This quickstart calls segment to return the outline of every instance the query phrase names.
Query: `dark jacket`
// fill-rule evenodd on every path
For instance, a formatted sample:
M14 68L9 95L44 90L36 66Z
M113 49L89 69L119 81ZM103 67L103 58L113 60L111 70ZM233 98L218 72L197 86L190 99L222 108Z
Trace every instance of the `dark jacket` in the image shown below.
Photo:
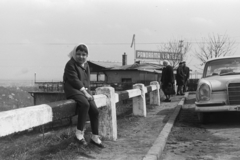
M79 94L81 95L85 95L79 90L83 87L87 88L89 93L90 93L90 69L88 63L85 63L84 67L83 67L76 63L76 62L72 57L67 63L65 67L63 78L64 85L64 89L66 97L68 98L73 95Z
M185 66L184 68L183 66L183 71L185 75L185 81L189 79L190 70L189 67Z
M177 85L181 85L180 86L184 84L185 78L185 74L182 66L179 66L177 69L176 77Z
M167 86L169 83L174 84L174 77L173 70L172 66L168 65L167 66L163 68L162 73L161 81L162 85Z

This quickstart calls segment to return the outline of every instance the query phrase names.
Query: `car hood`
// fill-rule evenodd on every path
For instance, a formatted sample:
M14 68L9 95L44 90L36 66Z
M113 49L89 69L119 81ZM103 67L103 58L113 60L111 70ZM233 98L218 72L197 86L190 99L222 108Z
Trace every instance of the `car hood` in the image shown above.
M226 75L224 76L214 76L203 78L203 80L207 81L211 84L212 88L213 91L220 90L225 90L227 88L227 84L230 83L240 83L240 75Z

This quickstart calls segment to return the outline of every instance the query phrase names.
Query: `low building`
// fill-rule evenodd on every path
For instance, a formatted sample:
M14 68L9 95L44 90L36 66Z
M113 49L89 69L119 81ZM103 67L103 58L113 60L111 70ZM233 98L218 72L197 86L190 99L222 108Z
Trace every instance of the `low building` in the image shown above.
M137 83L142 83L148 86L150 81L159 81L159 80L161 76L161 71L163 67L163 66L158 64L152 63L136 63L128 65L127 64L127 56L125 52L122 56L122 63L120 62L112 62L106 61L108 62L98 61L89 61L89 64L91 72L91 83L92 87L90 87L94 90L97 87L104 85L108 85L112 86L116 89L120 89L122 85L122 84L132 86L132 84Z
M89 61L89 64L91 72L91 89L93 90L97 87L99 87L105 85L109 85L113 87L118 90L129 88L135 83L142 83L148 86L151 81L159 81L159 80L161 76L161 71L163 67L162 65L150 63L135 63L130 65L126 65L126 63L123 63L122 65L118 62L105 62Z
M163 66L161 65L149 63L136 63L134 64L122 66L114 67L110 69L105 69L104 72L106 75L106 82L109 83L142 83L146 85L149 85L149 82L154 81L159 81L161 76Z

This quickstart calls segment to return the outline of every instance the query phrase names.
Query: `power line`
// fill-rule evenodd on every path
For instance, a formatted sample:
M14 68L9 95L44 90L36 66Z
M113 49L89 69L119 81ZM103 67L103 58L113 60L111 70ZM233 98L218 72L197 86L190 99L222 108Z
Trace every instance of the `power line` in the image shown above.
M21 66L19 65L15 66L1 65L0 66L1 67L65 67L63 66L46 66L48 65L44 66Z
M53 45L60 46L75 45L78 43L0 43L0 45L47 45L52 46L50 45L55 46ZM160 44L177 43L177 44L180 42L174 42L168 41L170 42L139 42L135 44L142 45L153 45ZM126 42L120 43L88 43L86 42L87 45L128 45L131 43L124 43ZM204 41L206 42L202 41L183 41L186 43L200 44L203 43L211 43L206 41ZM239 44L240 42L235 42L233 43Z

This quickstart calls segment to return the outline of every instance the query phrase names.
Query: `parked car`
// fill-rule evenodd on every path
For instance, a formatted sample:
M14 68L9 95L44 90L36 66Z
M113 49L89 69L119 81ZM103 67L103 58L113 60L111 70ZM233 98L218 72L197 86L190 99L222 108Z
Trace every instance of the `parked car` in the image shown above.
M197 112L199 120L203 123L207 123L209 119L210 114L213 112L221 112L236 111L240 111L240 56L216 58L209 60L205 63L204 69L202 77L198 82L196 94L195 111Z

